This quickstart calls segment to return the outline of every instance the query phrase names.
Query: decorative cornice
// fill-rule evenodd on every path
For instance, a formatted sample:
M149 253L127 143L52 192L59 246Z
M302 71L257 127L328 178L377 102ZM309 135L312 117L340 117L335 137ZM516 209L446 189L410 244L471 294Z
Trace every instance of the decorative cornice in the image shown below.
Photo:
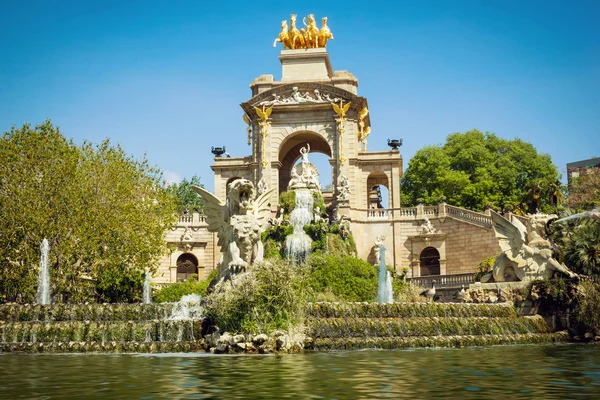
M317 89L323 96L327 95L330 99L341 99L345 102L352 102L352 110L358 112L367 105L366 99L351 92L341 88L328 84L313 82L295 82L278 86L268 90L253 97L246 102L240 104L243 110L248 114L252 116L256 115L253 107L258 105L262 102L268 102L272 101L276 98L286 95L291 95L295 87L299 93L313 93ZM274 111L284 110L292 106L310 106L312 107L325 105L329 107L331 103L325 100L321 101L312 101L308 100L304 102L277 103L279 102L273 102ZM365 120L367 125L371 125L368 115Z

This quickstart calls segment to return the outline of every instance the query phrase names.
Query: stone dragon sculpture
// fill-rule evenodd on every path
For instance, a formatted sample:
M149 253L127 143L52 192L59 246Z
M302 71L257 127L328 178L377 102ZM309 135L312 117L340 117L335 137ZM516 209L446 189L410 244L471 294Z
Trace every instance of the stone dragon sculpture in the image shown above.
M275 189L268 190L257 197L255 188L252 182L246 179L236 179L230 185L226 203L222 202L215 195L201 187L193 186L194 190L202 197L205 203L205 213L208 225L208 231L217 233L218 241L222 254L222 259L219 265L219 280L230 277L235 274L244 271L250 264L261 261L263 257L263 245L261 239L261 235L265 228L270 214L269 198Z
M516 281L527 281L539 279L549 279L556 273L561 273L573 278L578 276L553 257L554 246L546 237L546 225L557 217L545 215L531 215L529 226L525 227L522 222L515 218L512 222L492 211L491 216L496 236L499 240L499 246L503 252L497 257L491 273L484 276L480 281L485 282L491 281L492 277L495 282Z

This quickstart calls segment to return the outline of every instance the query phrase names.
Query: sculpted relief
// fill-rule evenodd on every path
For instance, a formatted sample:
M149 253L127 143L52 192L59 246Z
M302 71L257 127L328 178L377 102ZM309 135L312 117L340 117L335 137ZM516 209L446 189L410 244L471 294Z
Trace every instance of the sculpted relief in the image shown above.
M557 216L543 215L532 215L530 224L527 228L517 219L509 221L500 215L492 211L491 215L496 236L499 240L499 244L503 252L495 261L492 272L482 278L482 282L493 281L497 282L514 281L528 281L540 279L549 279L556 273L560 273L570 277L578 276L571 271L563 264L553 258L554 245L546 237L545 230L549 221L555 219Z

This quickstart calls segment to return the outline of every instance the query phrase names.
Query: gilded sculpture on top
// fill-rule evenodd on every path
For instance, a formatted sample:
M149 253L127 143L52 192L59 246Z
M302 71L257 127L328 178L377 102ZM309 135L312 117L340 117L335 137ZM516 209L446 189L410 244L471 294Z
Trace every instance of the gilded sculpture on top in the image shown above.
M296 49L319 48L326 47L326 44L329 39L333 40L334 38L327 24L327 17L322 17L322 26L319 30L313 13L308 15L308 23L306 16L302 21L305 28L299 29L296 26L297 17L295 13L290 16L290 24L289 28L286 20L281 21L281 31L273 44L274 48L277 42L281 42L284 49Z

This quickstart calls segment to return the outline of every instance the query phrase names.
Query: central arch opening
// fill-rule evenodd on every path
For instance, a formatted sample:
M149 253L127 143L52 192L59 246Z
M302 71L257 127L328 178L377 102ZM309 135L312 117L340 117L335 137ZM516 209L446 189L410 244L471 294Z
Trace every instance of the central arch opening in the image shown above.
M331 162L332 152L330 146L324 138L316 133L309 131L302 131L289 136L286 140L282 142L279 152L279 160L281 164L279 171L279 193L286 191L291 178L291 168L301 159L300 149L308 144L310 147L310 153L309 160L319 169L320 181L322 190L326 190L326 186L331 185L333 175Z

